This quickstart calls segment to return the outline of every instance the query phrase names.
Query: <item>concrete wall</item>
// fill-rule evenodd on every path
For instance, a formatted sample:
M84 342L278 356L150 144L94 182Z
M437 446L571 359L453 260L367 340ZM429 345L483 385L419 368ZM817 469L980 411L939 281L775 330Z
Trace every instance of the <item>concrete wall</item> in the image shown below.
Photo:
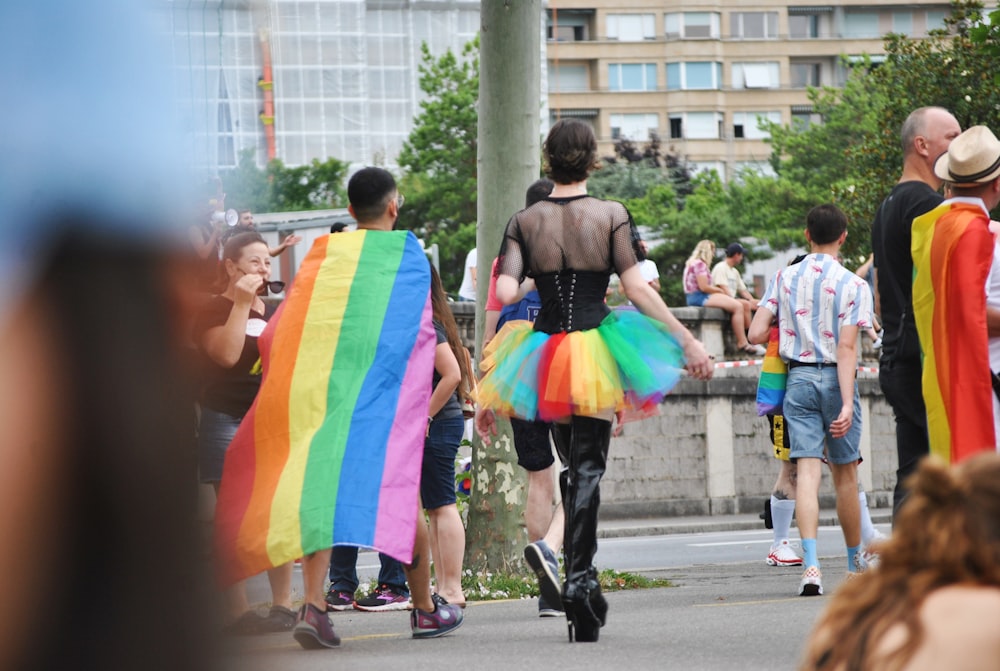
M683 380L661 406L659 416L625 424L622 435L612 439L607 473L602 482L602 517L705 515L760 511L775 482L779 464L771 455L767 418L756 416L755 394L759 365L717 370L713 381ZM858 374L862 405L862 464L858 472L873 507L890 507L896 466L893 414L881 394L876 375L866 371ZM744 361L747 356L735 354L727 317L718 309L674 308L672 312L694 332L720 361ZM452 305L460 328L470 348L474 337L474 304L458 303ZM820 503L832 507L833 491L828 472L824 474ZM862 337L863 364L877 366L867 337Z

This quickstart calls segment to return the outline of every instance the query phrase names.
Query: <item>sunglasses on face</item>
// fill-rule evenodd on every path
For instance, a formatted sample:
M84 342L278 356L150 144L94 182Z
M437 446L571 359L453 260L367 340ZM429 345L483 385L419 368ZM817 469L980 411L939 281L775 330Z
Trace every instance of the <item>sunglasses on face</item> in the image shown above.
M259 292L261 295L265 295L269 292L273 294L277 294L282 292L287 284L283 281L268 281L263 283Z

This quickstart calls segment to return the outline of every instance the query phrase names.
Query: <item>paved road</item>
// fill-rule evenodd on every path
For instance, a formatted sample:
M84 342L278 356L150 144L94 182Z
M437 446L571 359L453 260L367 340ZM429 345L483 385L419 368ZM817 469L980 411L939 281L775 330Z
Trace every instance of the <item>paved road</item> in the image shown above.
M804 639L827 599L794 597L801 569L768 567L763 561L770 533L762 530L720 532L601 540L597 564L672 580L673 588L623 591L609 594L610 616L597 644L567 644L565 619L537 619L534 600L470 603L463 627L448 637L418 642L409 637L407 613L335 613L332 622L344 641L339 650L303 652L287 633L225 643L223 668L236 671L316 669L317 664L344 669L378 668L437 669L447 668L548 670L641 668L698 670L737 669L774 671L794 668ZM829 595L844 578L845 562L838 528L822 529L819 542L824 559L824 585ZM363 575L377 571L377 555L362 553L358 568Z

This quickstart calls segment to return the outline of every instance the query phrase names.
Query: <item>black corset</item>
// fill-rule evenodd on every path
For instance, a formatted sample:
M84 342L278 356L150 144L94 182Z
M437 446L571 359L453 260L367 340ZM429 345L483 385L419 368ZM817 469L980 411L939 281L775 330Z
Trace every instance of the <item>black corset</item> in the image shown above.
M550 334L583 330L597 327L610 311L604 301L609 278L607 272L577 271L568 269L557 273L548 273L534 278L543 305L535 322L535 330Z

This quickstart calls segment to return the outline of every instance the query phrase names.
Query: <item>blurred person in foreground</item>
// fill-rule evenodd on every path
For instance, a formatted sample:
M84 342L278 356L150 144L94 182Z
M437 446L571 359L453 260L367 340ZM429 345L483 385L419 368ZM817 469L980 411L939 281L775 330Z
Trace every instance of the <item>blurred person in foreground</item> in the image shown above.
M951 468L936 458L924 459L906 485L909 492L907 504L897 512L892 537L881 545L881 564L877 567L841 585L810 637L800 669L820 671L850 669L881 671L939 669L962 671L995 669L1000 658L1000 455L985 452Z
M184 261L184 230L172 231L174 204L185 200L173 190L180 178L173 152L180 144L171 129L169 68L158 56L157 29L139 3L117 0L94 4L43 0L30 3L0 3L0 58L15 67L0 68L0 84L7 104L0 175L0 210L5 242L0 249L0 367L0 422L5 430L0 445L0 570L5 577L5 595L0 604L0 669L203 669L210 665L202 640L204 604L197 589L192 396L179 361L186 299L177 279L190 276Z

